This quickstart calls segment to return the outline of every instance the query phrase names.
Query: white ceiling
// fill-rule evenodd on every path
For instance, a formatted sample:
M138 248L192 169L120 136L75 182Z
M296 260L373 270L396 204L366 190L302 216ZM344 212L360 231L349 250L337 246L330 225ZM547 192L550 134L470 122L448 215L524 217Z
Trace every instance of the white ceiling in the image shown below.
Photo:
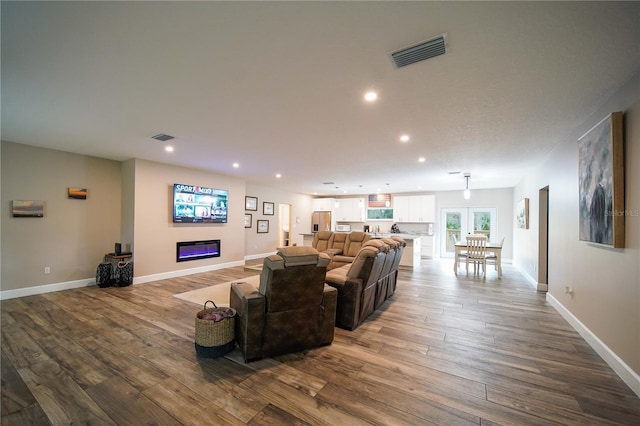
M592 113L640 69L640 2L582 2L142 2L2 2L2 140L119 160L136 158L206 169L297 192L326 194L429 191L464 188L463 172L471 173L470 188L511 187L550 153L554 146L568 140ZM448 54L395 70L389 53L447 32ZM176 137L170 154L152 136L163 131ZM379 101L367 105L361 98L367 89L378 90ZM401 133L411 134L411 142L402 145L398 139Z

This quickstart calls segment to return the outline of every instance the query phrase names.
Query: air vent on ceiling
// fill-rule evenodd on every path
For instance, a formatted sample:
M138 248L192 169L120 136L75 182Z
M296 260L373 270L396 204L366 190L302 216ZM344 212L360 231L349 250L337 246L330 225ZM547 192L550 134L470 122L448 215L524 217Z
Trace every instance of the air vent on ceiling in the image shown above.
M407 48L402 49L391 54L393 62L396 68L400 68L411 64L442 55L446 53L446 33L435 38Z
M162 133L152 136L152 138L161 141L167 141L173 139L174 139L174 137L170 135Z

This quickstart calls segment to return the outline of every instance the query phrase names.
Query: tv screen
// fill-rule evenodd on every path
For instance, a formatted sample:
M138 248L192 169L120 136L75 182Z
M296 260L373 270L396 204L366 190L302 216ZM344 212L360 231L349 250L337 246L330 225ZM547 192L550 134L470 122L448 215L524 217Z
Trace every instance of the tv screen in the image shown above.
M224 190L205 187L179 184L174 184L173 197L173 222L178 223L227 223L228 190Z

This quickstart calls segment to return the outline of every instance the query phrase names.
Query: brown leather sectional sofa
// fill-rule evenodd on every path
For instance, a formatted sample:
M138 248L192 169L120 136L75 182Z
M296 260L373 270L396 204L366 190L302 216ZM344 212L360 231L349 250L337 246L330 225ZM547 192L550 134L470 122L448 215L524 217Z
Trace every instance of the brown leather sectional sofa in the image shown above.
M327 231L320 231L315 234L312 247L320 252L328 254L331 260L327 269L330 270L352 263L363 244L370 240L370 234L358 231L347 233Z
M361 244L362 236L358 235L349 242L359 246L352 262L327 271L331 256L312 247L287 247L279 249L277 253L264 259L258 288L246 282L235 282L230 285L230 306L236 310L235 329L236 340L243 354L245 362L329 344L333 341L335 326L350 330L354 330L389 297L395 292L399 264L406 244L403 239L396 237L389 239L369 239ZM348 257L342 251L334 256Z
M354 330L386 300L395 292L399 265L406 243L402 238L395 237L388 239L371 239L363 243L351 262L327 271L325 279L326 284L338 290L336 317L336 326L349 330Z

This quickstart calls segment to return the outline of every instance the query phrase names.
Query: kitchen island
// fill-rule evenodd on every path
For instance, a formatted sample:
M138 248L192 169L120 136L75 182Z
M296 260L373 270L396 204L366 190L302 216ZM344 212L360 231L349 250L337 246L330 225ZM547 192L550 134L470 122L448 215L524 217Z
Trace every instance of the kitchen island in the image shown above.
M421 254L421 236L413 234L391 233L370 233L371 239L391 238L395 236L405 239L406 244L400 264L401 267L413 269L420 264Z

